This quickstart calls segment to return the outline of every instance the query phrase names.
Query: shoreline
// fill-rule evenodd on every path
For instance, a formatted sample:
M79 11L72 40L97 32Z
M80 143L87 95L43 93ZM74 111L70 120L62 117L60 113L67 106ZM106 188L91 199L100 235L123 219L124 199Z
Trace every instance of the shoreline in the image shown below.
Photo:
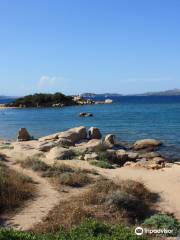
M114 135L110 134L103 136L98 128L92 127L88 129L82 126L45 136L35 140L31 139L30 135L26 129L20 129L18 137L19 141L4 142L0 140L1 149L0 147L0 152L13 159L13 161L20 160L25 161L29 158L37 157L42 161L49 165L60 164L65 164L87 170L94 170L106 178L118 183L122 180L130 179L136 181L142 182L147 185L150 190L157 193L162 197L158 205L159 209L165 212L173 213L180 220L180 197L176 194L178 190L179 174L180 165L166 161L157 151L161 144L158 140L151 139L136 141L130 148L125 146L120 142L116 142ZM105 167L97 163L106 163Z

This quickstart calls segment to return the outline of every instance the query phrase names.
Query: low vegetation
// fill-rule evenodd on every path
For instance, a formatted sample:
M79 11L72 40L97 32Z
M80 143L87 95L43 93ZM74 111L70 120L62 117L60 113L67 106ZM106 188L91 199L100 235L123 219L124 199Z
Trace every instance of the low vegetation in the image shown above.
M6 167L6 166L1 164L0 167L0 213L4 212L6 209L6 211L13 210L17 207L18 207L22 206L23 202L33 197L35 193L35 188L33 183L31 179Z
M149 191L143 184L138 182L132 181L123 181L116 185L112 181L105 179L101 178L85 192L79 196L73 197L69 200L61 202L52 210L44 221L44 222L39 224L33 229L36 233L55 232L59 231L60 226L62 226L66 229L70 229L75 226L82 223L86 218L91 218L109 224L117 224L121 223L128 224L135 224L138 222L142 222L145 218L153 213L153 207L156 200L157 202L157 196Z
M51 166L46 164L46 163L38 159L30 158L29 158L24 161L21 162L21 166L24 168L30 168L34 170L35 171L40 172L43 177L46 177L51 178L52 182L56 184L56 186L63 185L74 187L82 187L93 182L93 179L89 175L92 173L83 170L74 168L67 165L66 164L56 165Z
M75 103L72 98L73 97L67 96L65 96L65 95L61 93L50 94L46 94L38 93L40 94L28 95L27 96L20 98L16 99L13 103L7 104L7 106L20 107L51 107L54 105L59 104L64 106L65 105L75 105Z
M152 193L145 187L143 183L138 182L130 180L121 181L118 185L109 180L104 179L98 182L87 194L85 199L88 204L97 204L95 205L103 204L116 211L124 211L129 219L135 220L140 220L144 219L147 215L151 213L153 203L157 201L158 197L156 194Z
M170 236L178 236L179 233L180 235L180 222L172 216L171 216L164 214L156 214L145 220L143 225L148 228L155 229L162 229L173 230L172 234L167 234Z
M90 161L90 164L101 168L112 169L114 169L113 165L110 163L106 161L98 160L94 160Z
M141 240L145 240L146 238L142 236L136 236L133 229L125 227L120 225L114 226L102 223L91 219L87 219L82 224L67 231L62 229L56 234L52 235L52 234L45 235L47 234L40 235L42 234L35 234L31 233L21 232L10 230L1 229L0 232L0 239L3 240L10 240L8 239L15 240L58 240L111 240Z

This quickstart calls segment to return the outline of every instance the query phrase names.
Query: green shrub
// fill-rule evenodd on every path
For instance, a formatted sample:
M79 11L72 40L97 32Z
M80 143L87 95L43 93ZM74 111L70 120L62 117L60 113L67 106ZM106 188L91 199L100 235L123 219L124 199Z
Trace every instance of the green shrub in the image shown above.
M152 216L144 221L143 225L150 228L157 229L166 229L173 230L173 234L170 236L177 236L180 231L180 222L179 222L172 216L171 216L164 214L156 214Z
M82 187L92 182L92 179L90 177L83 173L73 172L75 173L64 173L59 176L58 181L59 183L63 185L67 185L73 187Z
M1 229L0 232L0 240L143 240L147 239L143 236L137 236L135 235L133 230L129 228L122 226L114 226L102 223L91 219L87 219L84 223L68 231L61 229L60 232L54 235L36 235L32 233L15 231L11 230Z
M92 160L94 161L90 161L90 165L91 164L98 167L103 168L110 169L114 169L114 167L112 166L113 165L108 162L99 160L95 161L97 160Z

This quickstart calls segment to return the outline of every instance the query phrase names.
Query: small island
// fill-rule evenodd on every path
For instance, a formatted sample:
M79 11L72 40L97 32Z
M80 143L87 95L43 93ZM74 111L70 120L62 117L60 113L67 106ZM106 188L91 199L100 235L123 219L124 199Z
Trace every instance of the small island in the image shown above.
M79 96L67 96L62 93L58 92L54 94L38 93L32 95L28 95L20 98L15 99L12 103L5 104L1 104L1 107L20 108L33 108L52 107L62 107L66 106L83 105L100 104L104 103L105 104L114 102L111 100L98 102L91 99L87 99L78 95Z

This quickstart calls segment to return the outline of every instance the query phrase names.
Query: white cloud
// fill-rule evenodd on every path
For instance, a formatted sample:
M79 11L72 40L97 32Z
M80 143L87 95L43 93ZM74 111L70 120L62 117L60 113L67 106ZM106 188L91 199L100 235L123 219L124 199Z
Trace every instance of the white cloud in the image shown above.
M41 89L47 88L55 86L55 85L57 82L58 81L65 79L62 77L56 76L42 75L39 80L38 83L38 88Z

